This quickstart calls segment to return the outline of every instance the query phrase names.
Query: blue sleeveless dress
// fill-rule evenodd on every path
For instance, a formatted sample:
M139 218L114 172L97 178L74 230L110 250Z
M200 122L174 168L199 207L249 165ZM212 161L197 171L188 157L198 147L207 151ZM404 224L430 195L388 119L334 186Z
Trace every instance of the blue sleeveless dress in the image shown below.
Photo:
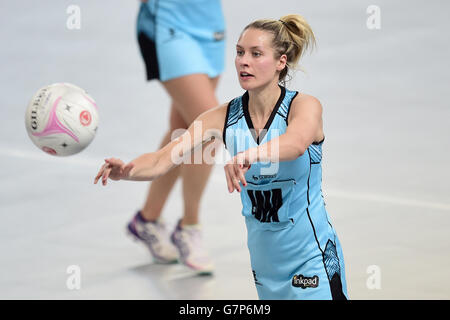
M245 218L248 234L248 245L256 288L260 299L348 299L343 254L340 243L325 206L321 188L322 174L321 162L323 141L312 143L303 155L294 160L276 163L254 163L246 173L247 187L241 186L242 214ZM286 132L291 103L298 93L280 86L281 94L261 134L257 137L248 110L249 92L229 102L223 134L223 139L227 149L232 157L238 153L265 143Z

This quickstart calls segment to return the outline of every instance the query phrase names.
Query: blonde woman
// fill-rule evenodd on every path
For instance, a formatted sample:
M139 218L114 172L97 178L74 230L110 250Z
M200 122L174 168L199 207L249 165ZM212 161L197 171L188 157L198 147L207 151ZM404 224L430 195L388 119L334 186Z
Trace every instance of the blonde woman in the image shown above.
M176 165L174 159L179 156L186 156L197 147L209 142L213 138L221 138L233 158L224 166L229 193L235 190L240 193L248 235L248 245L256 287L260 299L347 299L347 291L343 252L324 203L321 190L321 163L324 138L321 103L314 96L288 90L282 85L289 70L297 64L304 51L315 42L314 34L305 19L299 15L287 15L278 20L258 20L245 27L236 45L235 65L240 85L246 91L243 95L200 115L196 120L202 123L202 135L194 134L194 125L185 134L156 152L142 155L127 164L116 158L107 159L94 180L95 184L100 178L105 186L108 178L114 180L151 180L167 172Z

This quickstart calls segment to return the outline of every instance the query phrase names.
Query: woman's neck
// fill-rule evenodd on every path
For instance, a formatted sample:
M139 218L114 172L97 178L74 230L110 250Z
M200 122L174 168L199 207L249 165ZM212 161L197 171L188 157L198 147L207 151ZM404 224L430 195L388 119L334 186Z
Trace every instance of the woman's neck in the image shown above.
M248 109L251 116L258 121L263 121L269 117L274 107L278 100L281 93L281 89L278 85L278 81L275 84L271 83L266 86L253 90L249 91L249 96Z

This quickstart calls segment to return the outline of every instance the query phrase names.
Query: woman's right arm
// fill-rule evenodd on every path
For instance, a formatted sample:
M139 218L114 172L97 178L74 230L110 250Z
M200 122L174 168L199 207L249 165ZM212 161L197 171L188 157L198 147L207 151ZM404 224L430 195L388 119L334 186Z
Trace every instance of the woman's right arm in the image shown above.
M101 177L104 186L108 179L117 180L150 181L162 176L175 166L181 164L196 149L209 142L213 139L222 139L222 133L226 114L227 104L224 104L211 109L201 114L196 119L183 134L169 143L158 151L141 155L127 164L120 160L115 158L105 159L105 163L100 170L94 181L95 184Z

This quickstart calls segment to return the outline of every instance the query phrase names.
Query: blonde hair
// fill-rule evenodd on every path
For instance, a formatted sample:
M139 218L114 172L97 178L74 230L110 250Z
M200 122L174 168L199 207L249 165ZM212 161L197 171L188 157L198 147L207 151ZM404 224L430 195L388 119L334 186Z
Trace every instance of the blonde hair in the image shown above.
M278 20L266 19L256 20L245 27L243 31L252 28L266 31L272 33L273 35L272 45L275 50L277 59L284 54L287 56L287 63L285 68L280 73L279 78L279 82L284 82L289 70L296 67L301 57L307 49L316 45L314 33L309 25L301 15L295 14L290 14L282 17Z

